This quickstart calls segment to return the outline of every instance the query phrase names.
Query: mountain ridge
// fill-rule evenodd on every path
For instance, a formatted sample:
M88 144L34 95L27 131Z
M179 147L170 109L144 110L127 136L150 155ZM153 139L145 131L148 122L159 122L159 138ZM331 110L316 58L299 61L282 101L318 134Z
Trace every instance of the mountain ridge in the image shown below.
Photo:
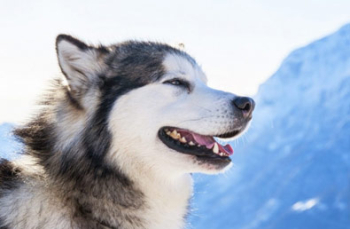
M325 229L346 228L350 225L350 197L346 194L350 192L350 45L350 23L332 34L294 51L283 60L279 68L265 83L261 85L255 98L257 104L251 128L242 140L234 142L235 155L233 157L234 166L228 174L213 177L200 175L196 175L196 193L194 197L195 215L191 218L194 228L292 229L296 228L307 229L321 228Z

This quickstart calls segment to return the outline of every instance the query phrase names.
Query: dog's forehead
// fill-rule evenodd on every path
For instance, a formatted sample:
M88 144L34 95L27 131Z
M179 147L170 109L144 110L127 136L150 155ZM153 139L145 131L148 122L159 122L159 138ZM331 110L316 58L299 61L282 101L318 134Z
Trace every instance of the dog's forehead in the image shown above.
M175 53L167 53L163 61L163 65L167 74L178 75L187 79L190 80L198 79L204 81L202 82L207 82L207 79L205 75L199 66L193 61L191 61L185 56Z
M143 84L151 83L160 79L165 75L173 75L188 79L190 81L198 79L206 83L207 80L205 75L192 57L185 52L165 44L152 42L145 42L129 41L124 43L118 44L111 48L115 50L107 59L108 66L110 67L106 75L113 76L119 76L119 78L124 78L129 81L137 82Z

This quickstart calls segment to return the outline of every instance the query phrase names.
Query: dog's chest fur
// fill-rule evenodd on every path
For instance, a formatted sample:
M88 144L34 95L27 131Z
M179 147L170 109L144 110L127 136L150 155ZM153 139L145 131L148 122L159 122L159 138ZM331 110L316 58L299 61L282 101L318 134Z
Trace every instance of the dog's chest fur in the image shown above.
M149 228L153 229L170 228L184 228L188 204L192 191L192 179L190 175L185 175L176 179L170 179L166 181L156 180L151 177L144 176L134 181L134 186L123 185L110 179L101 180L92 187L76 188L74 192L68 183L62 188L57 181L53 182L40 174L41 167L38 165L38 174L29 174L25 171L26 165L17 164L7 169L20 171L16 184L16 188L4 193L7 198L0 198L0 223L4 226L11 228L105 228Z
M146 220L149 228L161 229L164 228L173 229L180 228L184 228L185 224L186 217L188 213L189 200L190 200L192 192L192 180L191 176L187 174L182 177L172 181L166 181L162 184L157 182L155 183L149 183L145 182L141 183L145 194L145 200L147 207L145 211L148 218L144 219Z

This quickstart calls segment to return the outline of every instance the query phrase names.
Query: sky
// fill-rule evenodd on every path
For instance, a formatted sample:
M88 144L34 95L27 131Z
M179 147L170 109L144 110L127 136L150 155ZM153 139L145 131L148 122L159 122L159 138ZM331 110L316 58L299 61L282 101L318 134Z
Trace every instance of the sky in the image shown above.
M61 75L58 67L54 45L56 36L61 33L71 34L91 44L111 44L130 39L159 41L175 45L183 42L186 51L196 59L208 76L210 86L237 94L253 96L257 92L259 85L275 72L283 59L293 50L335 31L345 24L350 22L350 0L298 0L290 1L268 0L192 0L164 1L160 0L98 1L87 0L83 1L71 0L34 1L18 0L9 1L1 0L0 15L0 122L24 123L34 111L34 105L50 80Z

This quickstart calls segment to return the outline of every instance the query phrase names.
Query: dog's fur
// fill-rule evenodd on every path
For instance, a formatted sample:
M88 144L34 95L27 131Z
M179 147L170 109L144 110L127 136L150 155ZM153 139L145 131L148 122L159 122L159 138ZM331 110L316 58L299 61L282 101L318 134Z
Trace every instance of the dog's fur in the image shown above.
M46 95L42 104L43 108L39 115L25 126L14 130L17 136L26 146L24 154L20 159L12 161L2 160L0 167L0 228L163 228L184 228L192 186L191 173L198 172L212 174L222 172L230 166L228 160L202 158L194 155L179 152L166 146L160 139L159 132L162 127L173 126L196 132L208 136L220 135L236 131L236 136L244 130L252 116L245 118L241 111L233 105L235 95L206 87L206 77L194 59L181 50L160 43L131 41L110 46L90 46L68 35L59 35L56 42L58 61L64 77L55 81L53 89Z

